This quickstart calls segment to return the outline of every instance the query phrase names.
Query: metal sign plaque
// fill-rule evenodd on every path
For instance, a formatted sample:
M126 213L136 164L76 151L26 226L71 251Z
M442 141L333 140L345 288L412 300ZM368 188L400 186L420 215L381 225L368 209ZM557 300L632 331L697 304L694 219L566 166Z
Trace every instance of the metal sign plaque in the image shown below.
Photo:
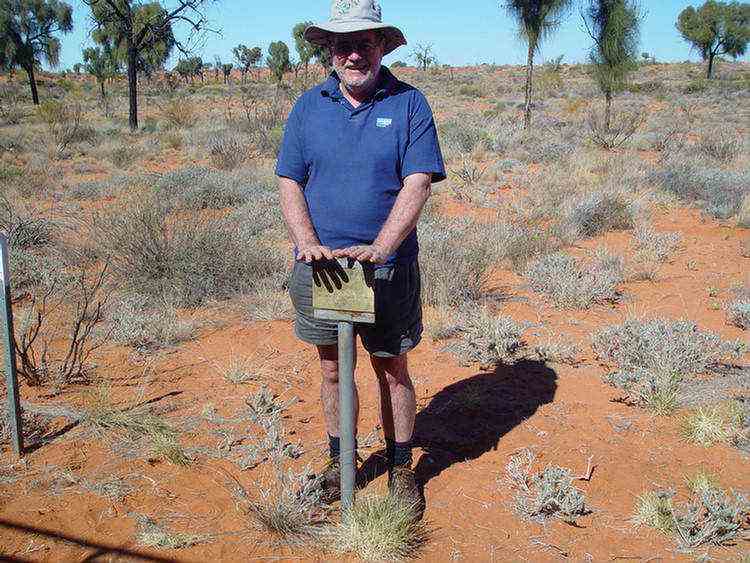
M374 280L374 271L369 265L364 267L361 263L344 258L339 260L317 262L313 264L313 300L314 316L321 319L362 323L375 323Z
M14 453L19 457L23 452L23 440L21 414L16 367L13 331L13 320L10 284L8 243L6 235L0 232L0 328L2 328L2 336L5 359L5 374L7 394L7 407L6 416L9 424L11 436L11 443Z

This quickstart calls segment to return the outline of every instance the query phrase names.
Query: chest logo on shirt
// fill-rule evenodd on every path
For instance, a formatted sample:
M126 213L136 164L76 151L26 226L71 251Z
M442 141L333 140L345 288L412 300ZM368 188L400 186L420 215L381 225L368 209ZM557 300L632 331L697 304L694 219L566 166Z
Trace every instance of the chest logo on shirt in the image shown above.
M380 117L382 118L377 118L376 122L376 126L380 128L385 128L390 127L392 123L392 119L390 118L384 118Z

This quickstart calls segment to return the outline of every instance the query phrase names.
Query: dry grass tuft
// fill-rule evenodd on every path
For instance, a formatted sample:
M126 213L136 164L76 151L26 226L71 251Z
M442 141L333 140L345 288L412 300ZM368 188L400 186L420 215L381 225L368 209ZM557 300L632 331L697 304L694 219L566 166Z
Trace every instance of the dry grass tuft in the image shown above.
M138 514L132 514L136 521L138 526L138 531L136 537L136 542L142 546L157 549L175 550L188 548L206 542L210 539L208 535L204 534L196 534L171 531L161 526L155 521L147 516Z
M429 540L430 532L428 525L418 517L420 512L417 507L407 504L402 500L391 495L380 497L364 495L357 498L352 506L342 516L341 522L329 530L332 548L339 553L350 553L366 561L388 561L408 559L416 557Z

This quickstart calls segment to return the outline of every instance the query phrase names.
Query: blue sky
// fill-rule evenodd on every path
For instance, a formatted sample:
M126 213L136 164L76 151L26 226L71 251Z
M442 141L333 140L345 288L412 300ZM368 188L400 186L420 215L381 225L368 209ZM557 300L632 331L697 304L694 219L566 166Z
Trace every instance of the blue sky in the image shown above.
M500 7L498 0L381 0L384 20L401 28L410 44L397 50L383 62L389 63L398 59L410 62L411 45L432 42L440 63L455 65L470 65L484 62L500 64L525 64L526 49L517 38L513 23ZM218 54L226 62L231 61L231 48L239 43L262 47L265 53L270 42L283 39L294 53L290 30L295 23L308 20L321 21L327 19L330 2L326 0L278 0L274 2L253 2L246 0L219 0L206 11L213 26L222 32L218 35L210 34L195 52L209 62ZM689 5L698 6L702 1L676 0L640 0L646 14L641 35L641 51L649 52L661 61L699 60L677 33L674 24L680 11ZM558 32L543 45L539 62L565 54L565 62L580 62L586 59L590 41L582 26L577 7ZM81 49L90 43L89 34L91 26L89 9L79 0L68 0L74 7L74 31L63 38L60 68L69 68L81 59ZM174 28L179 37L185 30ZM170 6L170 0L165 0L165 5Z

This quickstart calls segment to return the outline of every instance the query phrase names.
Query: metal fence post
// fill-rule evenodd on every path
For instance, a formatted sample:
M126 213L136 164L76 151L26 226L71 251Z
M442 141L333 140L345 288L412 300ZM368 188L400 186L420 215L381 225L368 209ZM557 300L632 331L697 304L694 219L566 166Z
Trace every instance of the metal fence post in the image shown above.
M341 478L341 496L342 510L353 505L355 480L355 458L356 454L354 430L355 423L354 416L355 412L354 397L354 363L355 343L354 326L352 322L339 321L338 326L339 391L340 470Z
M21 411L19 398L15 351L14 346L12 304L10 284L8 241L7 237L4 233L0 233L0 300L2 304L2 318L3 340L5 355L5 373L7 396L7 403L6 416L9 424L11 444L15 455L20 457L23 452L23 441Z

